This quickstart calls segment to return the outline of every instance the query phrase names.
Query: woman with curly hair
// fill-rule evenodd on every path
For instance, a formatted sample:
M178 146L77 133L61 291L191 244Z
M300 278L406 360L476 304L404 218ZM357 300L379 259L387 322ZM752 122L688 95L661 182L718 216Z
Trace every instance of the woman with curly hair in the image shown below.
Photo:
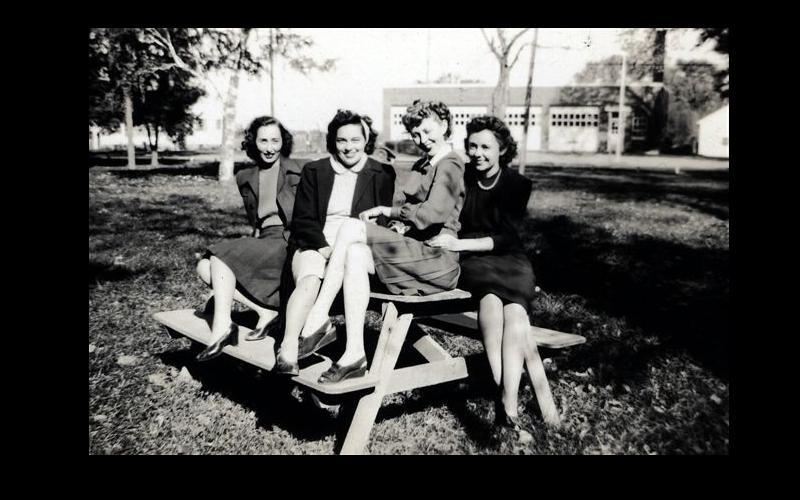
M252 237L227 240L208 247L207 255L198 263L197 271L203 281L213 288L213 316L211 342L196 358L201 361L212 359L220 355L225 345L238 343L238 327L231 319L232 300L236 300L257 312L259 320L247 340L258 340L265 337L267 327L279 314L274 310L280 306L279 292L295 198L295 191L300 179L302 164L290 158L293 142L292 136L278 120L269 116L254 118L246 130L242 147L253 164L236 172L236 179L248 220L253 229ZM206 307L207 313L212 304L210 300Z
M449 250L427 246L424 241L441 234L455 235L459 229L458 219L464 200L464 164L447 141L452 129L452 116L446 105L440 102L424 102L416 100L401 120L416 144L426 155L415 163L405 184L394 193L392 206L382 205L361 212L358 220L349 220L341 227L319 295L303 328L303 335L316 336L330 328L329 310L337 293L344 285L347 338L345 352L319 379L319 383L330 383L366 375L367 365L363 342L363 323L369 299L370 284L367 274L373 272L390 293L412 295L426 295L455 289L459 276L458 253Z
M465 176L466 198L460 215L461 229L457 237L445 233L432 239L430 245L460 253L461 272L458 287L471 292L479 302L478 321L491 370L498 392L495 402L496 422L502 426L521 428L518 412L518 393L526 352L537 347L530 343L530 315L535 283L533 269L519 236L518 227L525 214L532 187L532 181L507 167L517 153L517 145L506 125L493 115L473 118L467 125L465 148L469 158Z
M331 157L311 162L304 167L297 193L288 254L292 256L291 264L287 263L281 295L289 298L286 306L284 335L276 359L275 373L294 375L299 373L298 360L309 356L317 350L335 340L337 331L330 323L312 334L306 329L301 331L319 290L321 281L328 278L333 269L343 264L343 255L335 250L349 222L366 210L379 205L391 203L394 187L395 173L392 167L368 157L374 151L377 134L372 128L372 119L347 110L339 110L328 126L326 145ZM366 279L369 250L354 247L348 255L347 264L353 273ZM352 299L354 295L369 295L369 286L356 281L345 283L345 299ZM346 324L348 331L363 327L363 315L356 326L355 317L346 304Z

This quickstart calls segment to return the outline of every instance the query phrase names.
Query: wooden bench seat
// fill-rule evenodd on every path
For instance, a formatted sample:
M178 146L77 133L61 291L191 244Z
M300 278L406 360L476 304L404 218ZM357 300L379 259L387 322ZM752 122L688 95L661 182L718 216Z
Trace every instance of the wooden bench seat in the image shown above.
M314 392L334 396L366 391L357 401L348 432L341 449L342 454L363 453L383 398L390 394L462 379L469 376L464 357L453 357L430 336L418 329L418 337L411 346L427 361L417 365L396 369L396 363L414 320L447 330L457 329L474 332L477 328L477 317L471 295L461 289L427 296L409 296L371 293L370 307L382 310L381 329L373 357L366 376L336 383L320 384L317 379L332 363L331 359L318 353L313 359L322 360L307 366L302 366L299 374L292 379ZM526 347L525 362L545 423L559 426L560 418L553 399L537 346L558 349L586 342L582 336L531 326L530 341ZM204 317L192 308L174 311L155 313L154 318L165 327L171 336L182 335L207 346L210 340L210 317ZM268 337L260 341L241 341L235 346L225 346L223 352L265 370L271 370L275 364L274 339ZM240 338L251 330L240 325Z

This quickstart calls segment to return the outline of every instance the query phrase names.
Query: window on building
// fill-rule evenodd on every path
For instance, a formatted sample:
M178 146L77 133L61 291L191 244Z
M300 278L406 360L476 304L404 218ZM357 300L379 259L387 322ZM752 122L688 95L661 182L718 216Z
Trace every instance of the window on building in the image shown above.
M632 123L631 130L633 136L644 136L646 132L647 122L646 117L642 116L634 116L632 119Z

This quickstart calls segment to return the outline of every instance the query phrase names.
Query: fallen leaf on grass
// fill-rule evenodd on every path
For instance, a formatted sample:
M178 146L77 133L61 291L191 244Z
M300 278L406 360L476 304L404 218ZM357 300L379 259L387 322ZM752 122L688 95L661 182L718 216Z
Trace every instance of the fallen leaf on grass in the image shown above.
M89 344L89 353L91 353L95 352L96 348L97 347L93 344Z
M156 385L162 387L167 387L168 383L165 374L161 373L156 373L148 376L147 379L151 384Z
M137 364L139 359L134 356L127 355L123 355L118 357L117 362L119 365L124 366L132 366Z
M717 404L721 404L722 402L721 398L719 397L715 394L714 394L710 396L711 401L712 401Z
M529 443L533 441L533 437L528 431L524 430L520 430L519 433L519 442L523 444L525 444Z

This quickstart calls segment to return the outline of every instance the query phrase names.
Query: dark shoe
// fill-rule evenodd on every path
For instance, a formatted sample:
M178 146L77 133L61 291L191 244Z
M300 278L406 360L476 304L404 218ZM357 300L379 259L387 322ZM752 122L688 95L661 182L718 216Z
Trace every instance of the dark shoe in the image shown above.
M335 363L325 372L318 378L318 383L333 383L352 378L356 378L365 376L367 372L367 362L366 357L362 357L361 359L352 364L343 366Z
M263 327L258 329L254 329L245 336L245 341L259 341L265 339L273 328L277 325L278 316L277 316Z
M299 375L299 364L286 362L281 356L279 350L276 354L276 362L274 367L273 372L277 374L293 376Z
M226 345L237 345L238 341L238 326L234 323L232 323L225 335L215 342L211 344L196 357L196 361L206 361L217 357L222 353L223 349Z
M300 337L298 351L298 360L300 360L310 356L320 349L336 340L337 336L336 332L336 328L328 319L318 330L308 337Z

